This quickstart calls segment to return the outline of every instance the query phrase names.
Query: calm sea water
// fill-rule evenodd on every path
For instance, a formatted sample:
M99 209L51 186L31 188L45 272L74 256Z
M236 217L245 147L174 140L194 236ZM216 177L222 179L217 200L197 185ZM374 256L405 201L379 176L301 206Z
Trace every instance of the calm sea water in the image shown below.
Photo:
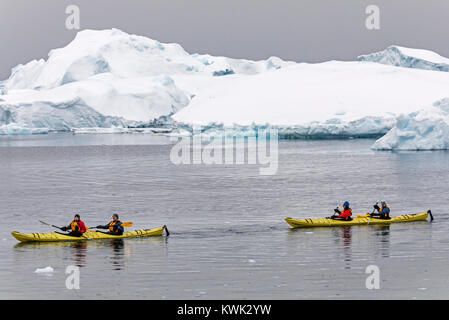
M172 142L166 137L143 135L53 135L0 138L0 299L96 299L293 299L316 298L372 299L399 298L449 298L449 152L413 152L405 153L375 152L368 149L374 140L284 141L279 143L279 167L276 176L260 176L258 165L173 165L169 158ZM37 222L43 220L58 225L67 225L77 212L89 226L107 222L112 213L118 213L123 221L133 221L135 229L167 225L171 233L169 237L74 243L19 244L9 232L51 232L51 228ZM365 226L292 230L282 219L289 216L300 218L329 216L336 204L348 200L356 214L371 211L373 202L380 199L389 200L393 215L432 210L436 219L433 223L421 222L383 227ZM66 289L66 267L70 265L80 266L80 290ZM380 290L367 290L365 283L368 275L364 272L370 264L380 268ZM49 274L36 274L34 269L50 266L56 271Z

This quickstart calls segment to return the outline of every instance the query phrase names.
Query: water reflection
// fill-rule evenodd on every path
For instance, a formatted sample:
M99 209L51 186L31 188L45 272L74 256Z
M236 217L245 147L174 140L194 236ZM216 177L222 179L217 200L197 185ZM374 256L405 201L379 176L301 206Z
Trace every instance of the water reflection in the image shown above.
M110 260L114 270L120 270L124 268L125 244L123 239L115 239L113 240L96 241L94 242L86 241L64 242L41 242L19 243L14 246L14 250L18 253L23 254L31 251L37 254L36 250L51 250L52 256L57 256L61 255L59 248L64 256L67 254L73 259L73 264L79 267L87 267L87 260L89 253L87 249L97 247L109 249L103 252ZM132 250L127 250L126 254L128 257L132 256ZM107 254L109 250L111 254Z
M333 228L333 233L335 237L335 241L336 245L342 245L345 264L345 269L351 269L351 267L350 263L352 259L351 249L352 235L352 227L350 226L344 226L337 228Z
M112 254L110 258L112 264L114 268L114 270L121 270L124 266L124 249L125 247L123 239L117 239L110 241L109 244L112 249Z
M75 241L77 242L72 242L70 246L72 250L72 254L74 261L74 265L78 266L79 267L84 267L86 266L87 248L88 244L87 241Z
M380 226L376 226L374 233L377 237L377 238L380 248L379 248L381 256L384 257L388 258L390 255L390 225L378 225Z

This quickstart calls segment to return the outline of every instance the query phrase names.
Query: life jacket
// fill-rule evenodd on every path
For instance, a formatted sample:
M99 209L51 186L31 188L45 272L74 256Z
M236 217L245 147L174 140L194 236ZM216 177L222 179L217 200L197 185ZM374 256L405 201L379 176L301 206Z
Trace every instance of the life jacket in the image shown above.
M390 212L391 211L388 205L387 205L384 207L388 209L388 212L381 215L380 217L383 218L389 218ZM381 212L385 209L384 208L380 208L383 209L379 211Z
M351 217L352 213L352 209L350 208L349 208L345 210L344 209L338 217L347 220Z
M116 221L111 221L109 224L109 231L114 232L114 226L117 225L118 222L122 223L120 222L122 221L118 220Z
M83 225L81 221L76 221L74 219L70 225L71 231L79 231L83 233L86 231L83 227Z

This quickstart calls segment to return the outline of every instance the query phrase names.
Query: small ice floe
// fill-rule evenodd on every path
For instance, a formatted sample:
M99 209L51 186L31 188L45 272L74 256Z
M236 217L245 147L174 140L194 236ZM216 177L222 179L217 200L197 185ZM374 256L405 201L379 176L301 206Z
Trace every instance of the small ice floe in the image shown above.
M427 290L427 288L418 288L418 290Z
M247 261L250 263L256 263L256 260L250 259Z
M207 292L203 291L199 291L195 296L195 297L199 297L203 296L207 294Z
M33 272L36 273L53 273L54 271L54 269L50 266L48 266L44 268L38 268Z
M304 233L306 234L313 234L315 232L309 231L307 232Z

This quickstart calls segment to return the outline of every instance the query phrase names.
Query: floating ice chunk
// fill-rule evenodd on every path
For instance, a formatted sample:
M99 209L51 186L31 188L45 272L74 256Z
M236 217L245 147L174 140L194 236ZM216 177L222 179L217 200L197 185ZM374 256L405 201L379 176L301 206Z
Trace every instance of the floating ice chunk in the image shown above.
M54 271L54 269L50 266L48 266L44 268L38 268L33 272L38 273L53 273Z

